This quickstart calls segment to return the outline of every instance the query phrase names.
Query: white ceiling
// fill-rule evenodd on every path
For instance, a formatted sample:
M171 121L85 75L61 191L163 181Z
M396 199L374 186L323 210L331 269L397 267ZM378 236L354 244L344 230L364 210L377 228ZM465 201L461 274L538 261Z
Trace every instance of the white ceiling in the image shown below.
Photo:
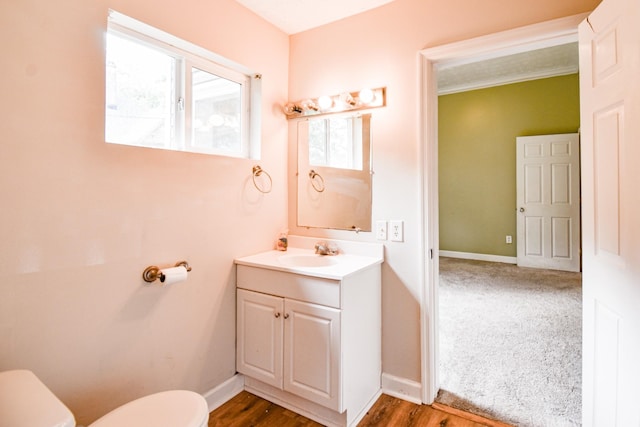
M449 65L443 64L438 68L438 86L440 94L452 93L481 88L574 73L578 72L578 47L576 42L555 46L478 61L469 60L462 64ZM389 3L394 0L235 0L288 34L294 34L342 19Z
M288 34L293 34L345 18L389 3L394 0L235 0Z

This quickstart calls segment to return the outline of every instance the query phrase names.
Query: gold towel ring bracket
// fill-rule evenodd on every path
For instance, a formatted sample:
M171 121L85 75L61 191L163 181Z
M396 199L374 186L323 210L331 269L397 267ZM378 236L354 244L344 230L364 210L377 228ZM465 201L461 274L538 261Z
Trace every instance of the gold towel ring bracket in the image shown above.
M309 175L311 182L311 184L315 191L319 192L323 192L325 189L325 183L323 177L319 174L313 170L310 170Z

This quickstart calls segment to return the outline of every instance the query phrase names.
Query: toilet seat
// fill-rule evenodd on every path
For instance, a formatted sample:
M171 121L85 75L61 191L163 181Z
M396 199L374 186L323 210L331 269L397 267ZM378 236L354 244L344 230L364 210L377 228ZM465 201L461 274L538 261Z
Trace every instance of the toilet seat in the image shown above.
M75 427L75 419L69 409L29 370L0 371L0 427ZM204 397L192 391L180 390L172 390L146 396L122 405L94 422L88 427L207 427L209 418L208 405Z
M115 409L88 426L91 427L121 427L125 426L148 427L164 426L169 427L206 427L208 423L208 407L204 398L195 392L184 390L171 390L142 397L127 403Z

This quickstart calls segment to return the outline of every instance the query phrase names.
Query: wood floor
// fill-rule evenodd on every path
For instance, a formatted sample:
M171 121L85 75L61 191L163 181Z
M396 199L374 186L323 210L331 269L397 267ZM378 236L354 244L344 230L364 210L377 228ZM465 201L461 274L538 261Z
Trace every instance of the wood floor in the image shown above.
M379 426L418 427L512 427L507 424L487 419L438 404L432 406L415 404L386 395L382 395L359 424L358 427ZM322 425L247 392L243 391L210 414L208 426L259 427L319 427Z

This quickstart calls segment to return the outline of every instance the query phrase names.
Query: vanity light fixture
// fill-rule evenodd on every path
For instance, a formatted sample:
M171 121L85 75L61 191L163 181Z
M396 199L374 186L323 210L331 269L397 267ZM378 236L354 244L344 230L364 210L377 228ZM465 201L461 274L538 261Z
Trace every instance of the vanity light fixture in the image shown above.
M371 89L366 88L355 92L346 92L332 96L323 95L315 99L307 99L296 102L288 102L283 109L285 114L289 119L315 115L346 112L382 107L386 106L386 86L381 88Z

